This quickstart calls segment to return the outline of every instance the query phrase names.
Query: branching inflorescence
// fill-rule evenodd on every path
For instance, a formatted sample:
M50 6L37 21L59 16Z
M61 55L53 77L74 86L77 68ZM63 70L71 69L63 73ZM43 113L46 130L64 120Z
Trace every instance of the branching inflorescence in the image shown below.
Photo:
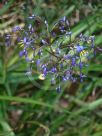
M94 36L87 37L82 34L75 38L74 39L71 30L70 32L69 22L66 17L61 18L59 21L54 24L52 28L49 28L49 26L46 20L44 22L40 17L33 15L29 17L28 17L30 24L26 25L25 29L21 28L17 26L13 28L13 34L14 32L17 36L17 43L21 48L19 55L21 57L25 56L26 61L31 63L32 64L34 63L39 72L41 73L40 78L44 79L48 76L52 77L51 78L51 84L53 85L58 83L57 91L59 92L61 88L60 86L60 82L64 82L69 80L73 82L75 82L80 79L81 83L82 81L85 76L82 71L85 66L87 66L87 63L91 56L95 54L94 43ZM6 40L10 39L10 36L6 36ZM11 44L8 41L7 44Z

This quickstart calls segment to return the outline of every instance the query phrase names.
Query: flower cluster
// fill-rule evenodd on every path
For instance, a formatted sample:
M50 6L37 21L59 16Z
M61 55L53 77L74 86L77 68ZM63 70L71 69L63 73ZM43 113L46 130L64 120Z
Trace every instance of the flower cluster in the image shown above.
M13 33L17 33L17 38L18 46L20 47L20 51L19 56L22 57L24 56L27 62L30 62L31 64L35 63L36 67L40 72L41 73L40 78L44 79L48 76L50 76L52 85L59 84L57 88L56 88L59 93L60 89L61 91L60 82L65 82L69 80L73 82L75 82L80 79L81 83L82 81L85 76L82 71L85 66L87 66L87 62L91 57L93 52L93 54L95 54L94 45L94 36L92 36L88 37L82 34L81 34L73 40L72 37L72 33L69 26L69 22L66 17L64 17L59 20L50 28L47 21L40 18L40 17L33 15L29 17L28 16L29 21L29 25L26 25L24 29L17 26L13 28ZM67 39L67 42L64 41Z

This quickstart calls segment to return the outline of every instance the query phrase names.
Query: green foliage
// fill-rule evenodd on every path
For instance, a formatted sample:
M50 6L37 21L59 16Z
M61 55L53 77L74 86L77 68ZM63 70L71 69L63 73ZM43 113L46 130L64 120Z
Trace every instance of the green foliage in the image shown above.
M86 80L82 83L74 83L68 82L62 85L64 90L59 94L55 91L54 87L51 86L48 78L43 81L39 80L39 72L38 74L35 68L34 75L29 77L24 74L29 65L23 59L19 58L18 53L18 49L15 44L15 46L7 48L4 47L4 41L0 37L0 136L63 136L102 136L102 88L102 57L101 52L97 52L96 56L90 63L88 68L82 69L87 75ZM98 0L90 2L84 2L83 0L77 1L79 2L73 0L72 2L65 0L66 1L58 0L48 0L47 2L44 0L21 1L17 2L11 0L0 9L0 32L4 33L5 32L10 30L8 29L16 24L21 25L24 21L28 15L33 13L41 16L47 19L51 26L59 18L65 15L73 22L71 26L73 34L73 39L82 32L88 35L95 35L95 41L96 47L101 47L102 43L101 28L102 30L102 8L100 2ZM76 14L77 10L79 11L79 21L75 21L75 18L78 18ZM16 18L15 22L12 21L15 16ZM37 83L40 83L40 88ZM16 41L11 41L14 42L16 45ZM49 89L52 88L52 90Z

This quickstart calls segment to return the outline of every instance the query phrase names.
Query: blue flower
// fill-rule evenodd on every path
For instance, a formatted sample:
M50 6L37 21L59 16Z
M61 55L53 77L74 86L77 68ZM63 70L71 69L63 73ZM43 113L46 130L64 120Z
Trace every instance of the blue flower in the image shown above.
M22 30L23 29L19 26L15 26L12 30L14 32Z
M75 46L78 53L80 53L83 49L84 51L84 47L78 44Z
M47 73L47 69L46 66L43 70L43 73L46 77Z
M94 37L92 36L88 37L82 34L80 34L73 42L71 39L72 33L69 27L69 22L65 16L56 22L52 28L53 29L49 29L47 20L40 20L42 19L35 15L31 15L30 17L27 17L33 21L31 22L35 21L34 25L30 23L26 28L22 29L21 27L17 26L13 28L13 32L19 31L20 32L16 34L19 40L18 43L24 44L23 45L19 54L20 57L24 56L27 62L29 61L32 62L32 60L37 67L39 72L42 73L41 76L43 75L44 77L40 79L45 79L45 76L51 75L51 84L55 85L53 84L59 83L58 87L56 89L59 93L61 90L60 82L63 81L68 81L76 82L77 78L76 77L80 78L81 81L83 81L83 77L85 77L82 72L83 67L86 65L83 58L85 58L85 60L89 60L86 58L91 58L90 56L93 50L95 54L95 52ZM5 41L6 39L6 44L9 45L11 44L11 36L7 35ZM30 53L32 52L33 56L31 59L28 55ZM70 40L66 44L67 39ZM87 56L86 52L88 52ZM58 77L60 78L58 81Z
M64 22L66 21L66 16L64 16L64 17L59 20L59 21Z
M22 50L19 52L19 56L22 57L24 54L27 58L27 52L24 48L24 50Z
M72 60L71 64L73 65L71 66L76 66L76 60L73 56Z
M48 43L43 39L42 38L41 43L44 45L48 45Z
M40 64L40 60L39 58L36 62L36 65L39 66Z
M79 67L81 71L83 67L83 63L81 62L79 62Z
M52 73L56 73L57 71L56 67L53 67L51 70Z
M62 76L62 81L67 81L67 78L64 76Z

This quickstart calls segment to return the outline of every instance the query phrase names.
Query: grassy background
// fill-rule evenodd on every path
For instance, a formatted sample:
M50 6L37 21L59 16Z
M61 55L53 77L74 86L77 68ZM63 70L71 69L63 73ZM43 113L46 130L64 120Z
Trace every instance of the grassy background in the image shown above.
M25 76L25 72L28 66L23 59L19 59L18 53L18 49L16 45L8 48L4 47L4 39L0 38L0 136L102 136L102 72L102 53L97 51L97 54L94 59L91 60L88 68L83 70L87 75L87 79L82 83L74 83L68 82L63 85L62 93L58 94L55 89L51 87L49 79L42 81L38 80L38 75L36 70L34 75L30 77ZM26 20L27 16L31 14L36 14L47 20L50 26L57 20L61 17L65 16L69 19L74 38L82 32L88 35L95 35L95 46L102 47L102 7L101 0L78 0L80 1L74 0L30 0L8 0L7 2L5 1L0 2L0 31L1 35L11 31L13 26L18 25L23 26L30 21ZM39 82L41 87L34 85Z

